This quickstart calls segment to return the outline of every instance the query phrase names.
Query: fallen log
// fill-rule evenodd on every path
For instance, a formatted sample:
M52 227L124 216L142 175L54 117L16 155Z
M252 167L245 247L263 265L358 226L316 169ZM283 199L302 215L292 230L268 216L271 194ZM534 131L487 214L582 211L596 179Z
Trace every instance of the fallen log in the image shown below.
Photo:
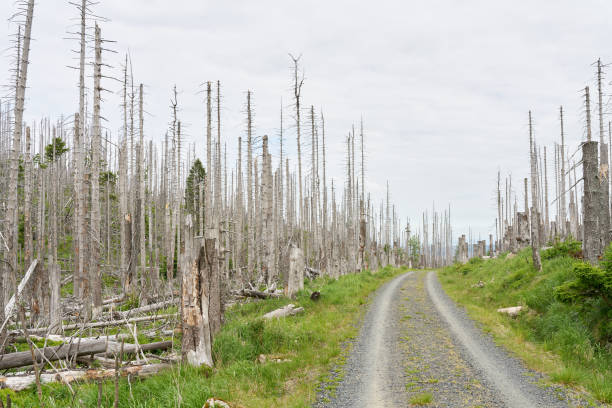
M62 326L62 330L74 330L88 328L99 328L111 326L118 326L127 323L136 323L146 321L162 320L178 316L177 312L170 314L165 314L146 316L120 320L113 320L89 323L71 324ZM28 329L28 332L32 334L43 334L49 332L47 327L42 328L34 328ZM9 331L9 335L18 336L22 332L19 330Z
M83 356L77 357L77 362L89 365L90 367L94 362L98 362L102 367L109 368L114 368L116 363L115 358L108 358L101 355L96 355L92 357L90 356Z
M126 354L134 354L142 351L165 350L172 348L173 342L171 341L163 341L154 343L138 344L140 345L124 343L123 348L123 352ZM112 354L113 355L121 351L121 343L114 342L110 342L107 349L105 353L107 356Z
M119 334L111 336L106 336L82 338L76 337L67 337L59 335L48 335L44 337L38 336L30 336L30 338L39 341L43 341L46 339L59 342L63 342L67 345L71 344L75 345L92 342L103 341L107 344L107 348L103 354L115 354L120 352L122 343L121 343L116 340L124 340L131 336L124 334ZM165 341L141 344L124 343L123 353L133 354L139 351L166 350L172 347L173 342L169 340Z
M105 305L109 305L115 303L119 303L125 300L126 298L126 296L125 295L121 295L119 296L103 300L102 304Z
M499 313L506 314L512 317L516 317L523 309L523 307L521 306L516 306L514 307L510 307L497 309L498 314Z
M89 356L78 357L77 361L89 364L93 363L93 361L98 361L103 367L110 368L114 368L115 364L115 359L108 356L115 356L121 352L121 343L112 342L108 344L106 352L94 355L93 359ZM124 343L123 346L123 354L136 354L142 351L166 350L172 348L172 341L163 341L161 342L150 343L137 345ZM164 358L150 354L146 354L147 357L152 356L166 362Z
M53 361L90 354L95 354L105 352L107 348L107 342L103 340L79 342L71 344L64 344L57 346L48 347L34 350L36 362L40 364L47 361ZM0 356L0 369L16 368L32 364L33 360L31 351L22 351L24 352L7 353Z
M303 307L296 307L292 304L288 304L288 305L265 314L263 317L264 319L268 319L284 317L295 315L304 311Z
M115 377L115 369L101 369L99 370L74 370L61 372L53 374L41 374L40 379L41 383L59 382L68 384L78 380L89 381L108 379ZM144 378L158 373L162 370L173 366L167 363L152 364L136 366L127 366L119 370L119 375L123 377L127 376ZM36 383L36 375L28 375L26 376L16 376L0 377L0 388L7 388L16 391L21 391Z
M133 315L140 313L145 313L154 311L162 309L178 304L178 299L173 300L169 300L145 306L124 311L116 312L121 315L122 318L126 318Z

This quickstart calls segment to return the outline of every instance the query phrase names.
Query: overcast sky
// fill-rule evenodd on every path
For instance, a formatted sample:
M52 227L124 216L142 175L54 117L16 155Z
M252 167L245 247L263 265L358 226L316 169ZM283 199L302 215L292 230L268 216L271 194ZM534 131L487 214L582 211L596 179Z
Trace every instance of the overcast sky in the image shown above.
M253 90L256 134L270 134L276 155L281 97L290 124L291 82L289 53L301 54L305 76L303 104L325 112L329 154L328 172L337 180L343 180L345 137L363 115L366 133L367 187L377 201L383 198L387 179L400 216L417 221L424 208L451 206L455 233L467 232L468 226L483 237L495 231L495 184L498 169L518 180L526 175L528 146L527 111L533 110L538 142L551 146L559 137L558 108L564 104L568 144L573 152L584 135L581 89L586 85L594 86L594 61L612 62L612 3L608 1L518 1L434 0L418 2L380 0L373 2L337 1L304 1L101 0L93 10L110 21L100 23L104 38L118 42L107 45L118 53L105 53L106 75L120 77L120 63L129 49L136 81L146 86L146 137L162 140L170 115L169 103L173 84L179 89L180 118L186 126L187 141L196 143L196 155L204 157L204 106L200 83L221 80L223 133L230 158L236 153L238 137L245 134L244 109L247 89ZM65 32L77 30L78 11L65 0L40 0L36 3L25 120L72 115L78 108L77 72L65 67L77 64L71 51L79 46ZM8 22L0 25L0 67L8 84L11 60L10 37L17 29ZM119 93L106 95L102 110L114 139L120 127ZM0 15L7 18L16 10L13 0L0 1ZM295 151L295 128L285 129L291 153ZM121 85L107 79L103 86L116 92Z

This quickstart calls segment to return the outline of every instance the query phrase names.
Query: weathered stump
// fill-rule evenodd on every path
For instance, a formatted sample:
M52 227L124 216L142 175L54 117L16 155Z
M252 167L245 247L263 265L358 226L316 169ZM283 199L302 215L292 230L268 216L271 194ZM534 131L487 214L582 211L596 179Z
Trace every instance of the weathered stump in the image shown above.
M584 259L592 263L596 263L601 250L600 245L600 230L598 220L600 201L600 182L598 172L598 167L597 142L593 141L589 141L582 144L583 164L583 177L584 185L583 208L583 249Z
M299 248L292 244L290 248L289 261L289 267L286 287L285 288L285 295L288 297L293 297L300 290L304 288L304 271L305 265L303 251Z

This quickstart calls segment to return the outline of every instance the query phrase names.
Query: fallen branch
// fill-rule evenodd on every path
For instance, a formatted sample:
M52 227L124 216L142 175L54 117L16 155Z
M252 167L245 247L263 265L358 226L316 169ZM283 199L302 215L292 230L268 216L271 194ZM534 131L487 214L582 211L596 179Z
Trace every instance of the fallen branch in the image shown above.
M4 313L5 319L0 328L0 333L2 333L5 327L12 315L17 302L23 291L25 287L29 281L35 270L38 263L38 259L34 259L27 271L24 277L19 284L17 290L10 299L4 308Z
M61 372L54 374L41 374L40 379L41 383L59 382L68 384L78 380L89 381L108 379L112 378L115 373L115 369L101 369L99 370L74 370ZM119 375L123 377L127 376L144 378L158 373L162 370L171 367L171 364L165 363L159 363L145 365L124 367L119 370ZM23 390L36 383L35 375L28 375L26 376L16 376L0 377L0 388L7 388L17 392Z
M294 304L290 304L283 307L267 313L263 317L264 319L268 319L284 317L295 315L304 311L304 307L298 307L296 308Z
M120 314L122 318L126 318L132 315L150 312L162 309L178 304L178 299L173 300L169 300L157 303L152 304L145 306L124 311L116 312Z
M115 303L119 303L125 300L126 298L126 296L124 295L120 295L120 296L107 299L102 302L103 305L109 305Z
M105 352L107 348L107 342L102 339L97 341L92 341L78 342L74 344L63 344L58 346L48 347L37 349L34 353L36 362L41 363L44 361L52 361L90 354L95 354ZM0 369L4 369L20 367L30 365L34 359L30 351L24 351L22 352L8 353L0 356Z
M251 297L260 299L277 298L282 297L281 293L271 292L265 292L249 289L243 289L239 291L232 291L233 294L238 296L247 297Z
M321 275L321 271L313 268L309 267L306 266L304 269L306 276L311 280Z
M521 306L516 306L514 307L510 307L497 309L497 312L500 313L506 314L512 317L516 317L523 309L523 307Z
M62 326L62 330L74 330L88 328L101 328L111 326L118 326L126 323L136 323L146 321L150 321L161 320L171 318L178 316L177 312L170 314L164 314L147 316L132 318L125 320L113 320L89 323L75 324L71 324ZM27 330L31 333L43 334L48 332L47 326L42 328L33 328ZM10 331L8 335L17 336L22 332L21 331Z

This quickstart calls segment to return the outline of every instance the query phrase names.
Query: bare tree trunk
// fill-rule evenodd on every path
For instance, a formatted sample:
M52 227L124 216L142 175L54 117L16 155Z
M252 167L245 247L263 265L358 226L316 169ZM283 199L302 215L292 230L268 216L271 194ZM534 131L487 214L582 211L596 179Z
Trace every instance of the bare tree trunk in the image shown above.
M143 99L143 84L139 84L139 150L138 170L139 198L139 240L140 262L141 285L142 293L145 292L144 296L140 296L145 304L147 301L147 294L151 288L151 277L147 265L145 233L145 191L144 156L145 152L144 145L144 122ZM149 172L152 170L149 167ZM151 218L149 222L151 225Z
M583 153L583 179L584 183L583 212L584 228L583 247L584 259L594 264L598 262L598 257L601 252L601 228L599 227L600 205L600 183L598 171L597 142L592 141L591 132L590 100L589 95L589 88L585 87L585 94L586 115L587 123L587 142L583 143L582 147Z
M531 233L532 255L534 267L538 272L542 269L539 251L540 244L539 241L539 224L540 226L539 215L537 209L537 203L538 199L537 194L538 189L537 182L538 178L536 168L536 152L535 143L533 139L532 123L531 110L529 113L529 125L530 147L531 179L532 206L531 211Z
M293 87L295 102L295 108L297 136L298 173L299 197L299 206L300 220L299 225L300 229L303 229L304 212L303 203L302 174L301 147L301 118L300 120L301 112L300 102L301 96L301 89L305 78L300 79L298 78L299 74L299 61L300 57L296 58L290 54L290 56L293 61L293 70L294 82ZM304 233L300 230L300 246L304 248Z
M560 201L560 213L561 235L565 238L567 233L566 228L566 223L567 215L566 217L567 206L566 201L565 178L565 153L564 136L563 113L563 108L561 105L560 110L561 141L560 150L560 167L561 171L560 184L560 190L561 194ZM579 237L573 237L577 239Z
M603 252L610 242L610 213L609 190L608 146L605 142L604 132L603 111L602 72L602 66L601 61L599 58L597 62L598 69L597 73L598 83L598 103L599 125L599 131L600 135L599 148L600 161L599 165L600 189L599 197L600 201L600 210L599 221L601 248Z
M247 203L248 209L247 224L247 228L246 228L248 236L247 241L247 273L248 279L252 279L254 272L255 249L254 230L254 217L255 213L254 209L253 192L253 167L252 144L252 120L251 97L251 92L247 90Z
M99 186L101 137L100 119L101 83L101 66L102 62L101 35L100 29L96 23L95 28L95 52L94 75L94 96L92 130L92 163L91 192L91 224L90 228L91 240L90 255L89 259L90 287L89 291L94 308L94 310L101 308L102 304L101 278L100 267L100 242L101 238L100 227L101 222ZM93 314L97 314L96 310Z
M18 260L17 255L19 227L18 204L18 175L19 157L21 149L21 142L23 127L23 117L28 68L34 5L34 0L28 0L26 15L26 24L24 33L22 50L18 64L15 95L14 118L13 140L10 158L8 201L6 211L9 221L9 225L7 237L8 253L8 261L11 267L5 271L2 283L3 301L7 300L10 293L16 286L16 276L18 268Z
M213 228L212 211L212 182L213 178L212 157L212 113L211 96L212 90L210 82L207 82L207 106L206 104L207 116L206 143L206 169L205 198L205 214L206 232L205 236L208 236L210 228Z
M52 161L51 165L52 175L52 183L50 217L50 232L51 234L49 242L48 263L48 270L50 290L49 307L49 326L51 334L59 331L61 323L61 311L60 307L61 291L61 274L59 266L57 263L57 245L58 235L57 210L58 188L58 173L59 173L56 155L56 138L54 133L52 148Z
M31 264L33 256L32 227L31 213L32 199L32 172L31 149L31 136L30 128L26 127L26 146L24 158L24 204L23 208L24 220L24 264L27 265ZM41 207L44 204L40 203Z
M262 193L261 197L262 203L262 213L263 217L262 222L262 237L265 241L263 244L263 261L268 284L270 286L277 279L274 261L273 208L273 191L272 180L271 157L268 151L268 138L266 134L263 137L262 160Z

